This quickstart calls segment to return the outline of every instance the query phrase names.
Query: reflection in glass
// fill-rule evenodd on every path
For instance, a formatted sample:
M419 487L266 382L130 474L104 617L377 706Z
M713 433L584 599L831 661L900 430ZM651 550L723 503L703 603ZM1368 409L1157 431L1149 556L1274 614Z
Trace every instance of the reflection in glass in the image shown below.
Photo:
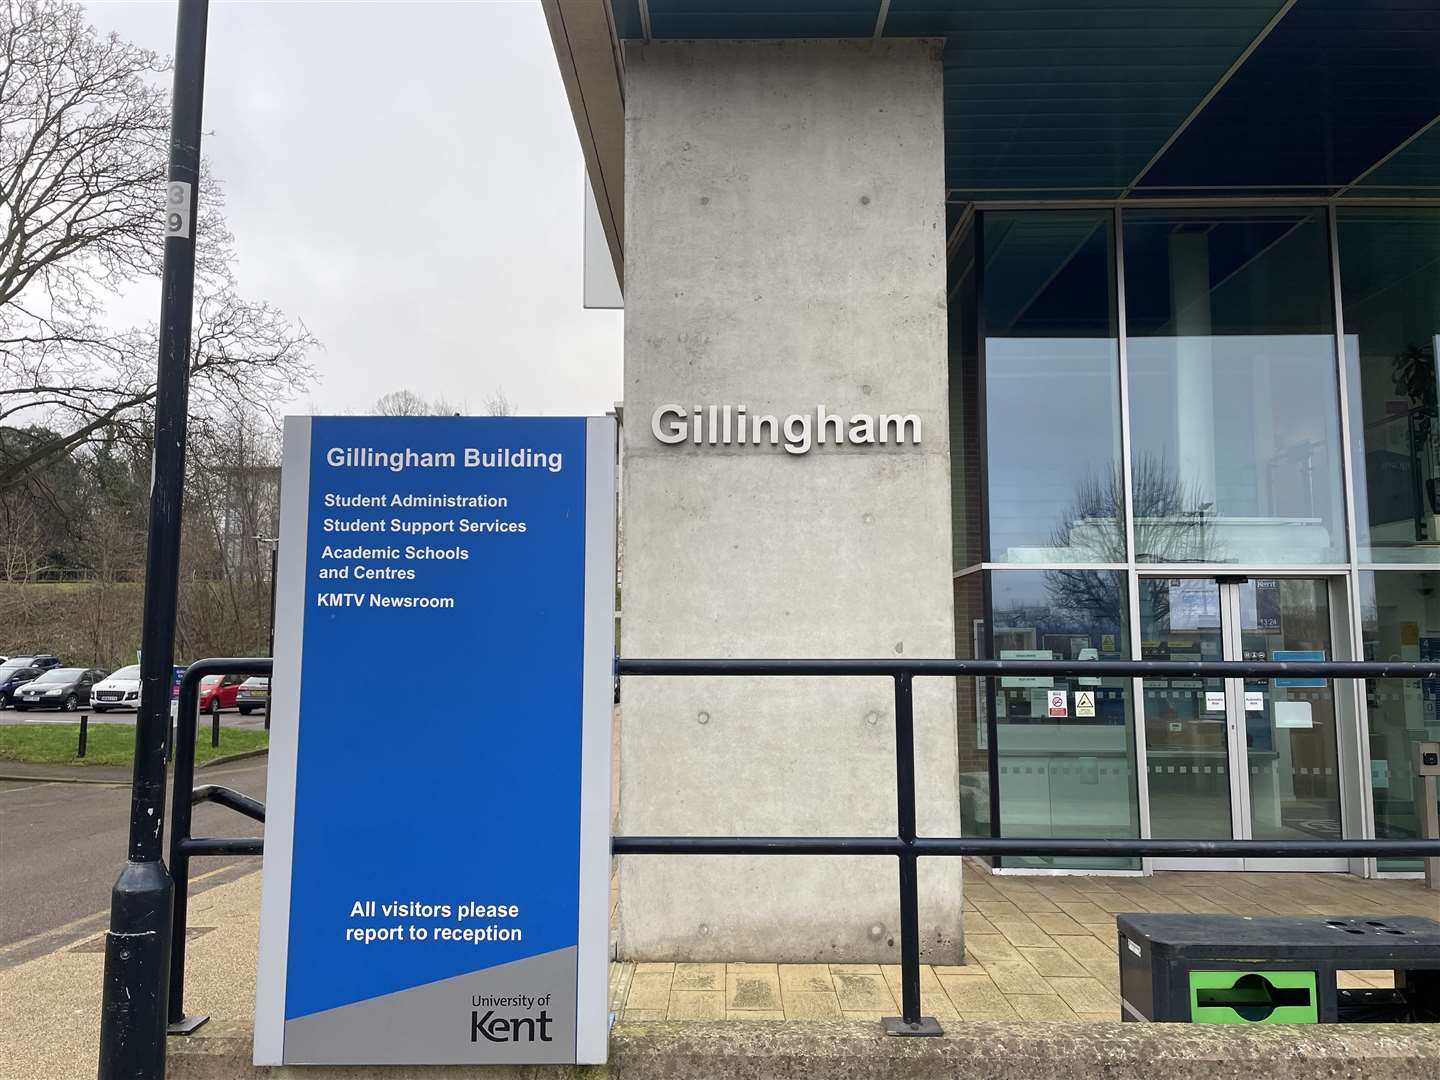
M1229 744L1224 679L1146 679L1143 684L1147 769L1152 837L1176 839L1229 839L1232 835ZM1139 591L1143 659L1151 660L1216 661L1223 659L1223 647L1220 587L1213 579L1147 579L1140 580Z
M1334 563L1346 559L1328 249L1323 213L1295 211L1240 212L1134 211L1124 218L1125 273L1137 560L1152 562Z
M986 213L983 220L982 310L990 560L1005 562L1123 561L1123 506L1117 504L1112 480L1120 459L1118 352L1114 316L1111 214L1107 212Z
M1436 351L1440 336L1440 209L1360 209L1339 210L1337 224L1349 391L1358 545L1362 562L1440 562L1440 418L1437 414Z
M1286 840L1341 838L1336 716L1332 683L1324 679L1289 678L1246 682L1244 703L1252 838ZM1327 585L1317 579L1254 579L1240 585L1241 639L1242 659L1310 661L1332 660Z
M1376 838L1386 839L1412 839L1420 836L1422 783L1415 775L1416 743L1440 739L1440 681L1387 679L1366 681L1371 783ZM1440 572L1386 571L1361 574L1363 659L1379 661L1426 661L1440 658ZM1379 868L1386 871L1421 871L1421 860L1380 859Z
M1061 837L1139 837L1133 727L1128 678L1008 676L982 682L995 719L1000 831L1002 836ZM1121 659L1129 656L1124 575L1119 572L1047 571L998 571L990 574L992 616L991 657L1003 659ZM1127 868L1139 865L1132 859L1050 859L1006 857L1004 865ZM1051 692L1064 691L1063 715L1052 708Z

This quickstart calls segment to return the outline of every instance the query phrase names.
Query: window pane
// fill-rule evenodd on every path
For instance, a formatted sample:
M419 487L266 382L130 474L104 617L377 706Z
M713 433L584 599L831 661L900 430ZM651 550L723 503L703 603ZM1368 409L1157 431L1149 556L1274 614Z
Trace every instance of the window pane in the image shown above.
M1342 835L1334 684L1324 679L1245 680L1245 716L1252 838L1257 839L1294 840L1336 837ZM1253 579L1240 585L1241 647L1244 658L1283 660L1332 659L1330 607L1326 582L1321 579Z
M1440 562L1440 433L1437 429L1436 347L1440 337L1440 209L1362 209L1341 211L1337 219L1350 402L1358 544L1362 562Z
M1328 247L1323 212L1236 212L1134 211L1125 216L1127 335L1137 560L1153 562L1335 563L1346 559Z
M958 571L981 562L983 513L978 342L978 270L975 246L976 228L968 228L950 265L950 302L948 306L949 400L953 566Z
M1372 797L1377 839L1413 839L1420 836L1420 803L1424 783L1415 776L1416 743L1440 739L1437 707L1440 703L1440 680L1367 680L1367 704ZM1381 661L1423 661L1440 658L1440 572L1387 571L1360 575L1365 660ZM1379 869L1393 871L1422 869L1421 860L1381 859Z
M1003 562L1124 561L1123 509L1117 476L1120 462L1118 352L1114 323L1111 215L1106 212L987 213L983 219L982 313L990 560Z
M1230 768L1223 679L1163 678L1143 681L1151 835L1163 839L1230 839L1232 835ZM1213 579L1141 579L1138 586L1143 659L1162 661L1217 661L1224 658L1220 587Z
M962 836L992 836L991 799L989 764L988 712L985 706L985 680L961 676L957 681L957 708ZM985 641L984 592L982 574L974 573L953 580L956 626L956 657L962 659L984 658L988 653Z
M1134 739L1129 678L1009 676L985 681L985 693L996 720L1000 834L1007 837L1139 837ZM1125 578L1122 572L1056 570L991 572L992 656L1001 659L1123 659L1129 657ZM1005 857L1004 866L1131 868L1139 865L1134 859L1065 859ZM1064 716L1051 715L1051 691L1065 691ZM1094 702L1091 710L1078 698L1082 694Z

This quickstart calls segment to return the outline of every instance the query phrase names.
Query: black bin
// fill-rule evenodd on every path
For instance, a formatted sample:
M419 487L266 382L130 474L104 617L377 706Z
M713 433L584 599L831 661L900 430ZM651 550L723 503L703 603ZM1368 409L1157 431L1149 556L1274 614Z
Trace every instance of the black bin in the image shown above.
M1132 1021L1252 1024L1362 1022L1440 1022L1440 922L1418 916L1319 918L1246 917L1226 915L1120 914L1117 921L1123 1020ZM1337 988L1337 972L1348 970L1390 970L1395 972L1395 989L1350 990Z

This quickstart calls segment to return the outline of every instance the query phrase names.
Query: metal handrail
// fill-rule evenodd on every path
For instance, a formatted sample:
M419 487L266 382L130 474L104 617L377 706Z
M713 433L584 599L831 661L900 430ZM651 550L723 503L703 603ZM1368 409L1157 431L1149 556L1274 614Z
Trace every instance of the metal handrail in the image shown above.
M1405 679L1440 679L1440 663L1335 661L1331 662L994 660L898 659L617 659L615 673L628 676L889 677L895 683L897 836L785 837L617 836L611 839L612 855L884 855L898 858L899 877L902 1016L885 1021L891 1034L941 1035L938 1022L921 1014L917 860L921 858L1001 855L1171 857L1432 857L1440 854L1440 840L1200 840L1097 838L920 837L916 827L913 683L915 677L1076 676L1095 677ZM171 866L175 884L169 994L170 1032L192 1032L205 1018L185 1018L182 1008L190 858L199 855L260 855L264 849L262 838L194 838L189 835L194 802L213 801L264 822L264 804L215 784L194 788L194 759L199 681L209 674L272 674L273 662L269 657L197 660L182 676L177 718Z
M174 891L170 933L171 938L168 998L168 1031L173 1034L189 1034L206 1021L207 1017L185 1017L183 1009L184 977L191 857L207 855L260 855L263 850L263 837L191 837L193 805L211 800L263 823L265 805L244 795L216 785L194 786L195 753L200 681L207 675L272 675L272 658L215 658L198 660L186 669L180 683L176 718L170 862Z
M620 659L615 668L621 675L794 677L815 676L889 676L895 683L897 837L705 837L685 836L613 837L613 855L890 855L899 862L900 943L902 1016L881 1021L887 1033L897 1035L943 1035L939 1022L921 1013L917 862L919 857L983 855L1136 856L1204 857L1208 856L1335 857L1440 855L1440 841L1380 840L1290 841L918 837L916 827L913 686L914 677L1032 675L1101 677L1334 678L1440 678L1440 664L1355 662L1139 661L898 659L876 660L714 660Z

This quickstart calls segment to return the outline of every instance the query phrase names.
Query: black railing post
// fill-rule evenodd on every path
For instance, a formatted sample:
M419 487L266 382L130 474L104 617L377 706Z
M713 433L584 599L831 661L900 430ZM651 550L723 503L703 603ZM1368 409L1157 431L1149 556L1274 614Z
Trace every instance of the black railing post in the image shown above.
M914 846L917 835L916 820L913 688L913 676L907 672L894 675L895 691L895 728L898 837L902 847L899 853L899 887L902 1014L900 1018L884 1018L884 1030L891 1035L942 1035L937 1020L921 1016L920 977L920 939L918 905L918 860Z
M220 709L217 696L212 702L211 719L211 744L212 748L218 748L220 744Z
M188 919L189 853L186 845L191 836L193 812L192 797L198 709L198 688L203 675L202 670L188 671L182 678L178 702L175 735L175 760L172 790L170 860L174 891L167 1011L167 1033L172 1034L190 1034L207 1020L206 1016L187 1018L184 1014L184 976Z
M169 853L173 877L174 901L170 925L171 941L167 1011L167 1032L172 1035L189 1035L208 1020L208 1015L185 1016L184 1011L184 987L190 862L193 855L260 855L263 841L250 838L209 838L197 841L192 837L193 805L197 799L213 800L263 823L264 805L241 794L208 784L198 792L194 787L195 753L198 734L198 703L200 682L209 674L270 674L274 663L270 658L217 658L200 660L189 666L180 683L176 709L177 716L172 745L176 751L171 811L172 823Z
M88 740L88 713L81 713L77 751L77 758L82 759L86 757Z

